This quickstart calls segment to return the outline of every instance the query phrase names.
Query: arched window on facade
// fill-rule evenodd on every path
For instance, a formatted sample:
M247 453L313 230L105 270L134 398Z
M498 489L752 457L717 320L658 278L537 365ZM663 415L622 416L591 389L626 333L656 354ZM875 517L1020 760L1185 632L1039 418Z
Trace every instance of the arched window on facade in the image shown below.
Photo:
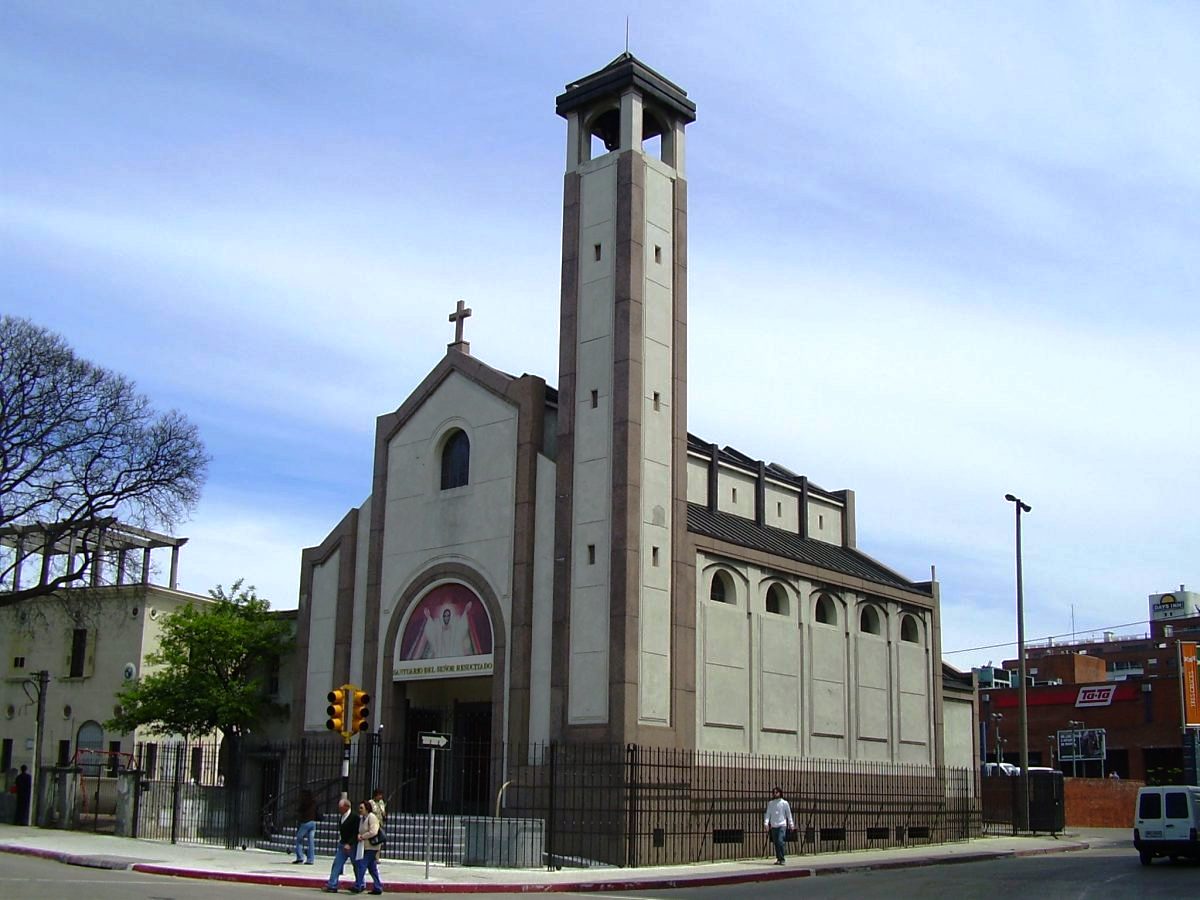
M766 611L770 613L781 615L789 615L789 603L787 591L780 583L772 583L769 588L766 597Z
M455 429L444 442L441 455L441 489L445 490L466 485L469 480L470 452L470 443L467 434L460 429Z
M873 605L867 604L862 607L860 614L860 632L875 635L880 635L881 631L881 623L878 611Z
M838 619L836 605L832 597L827 594L821 594L816 601L815 614L816 621L821 624L830 625L837 625Z
M736 604L736 597L732 579L728 572L718 569L713 575L710 587L710 599L714 602L732 604Z
M904 615L901 621L901 640L909 643L920 644L920 629L916 617L909 615Z

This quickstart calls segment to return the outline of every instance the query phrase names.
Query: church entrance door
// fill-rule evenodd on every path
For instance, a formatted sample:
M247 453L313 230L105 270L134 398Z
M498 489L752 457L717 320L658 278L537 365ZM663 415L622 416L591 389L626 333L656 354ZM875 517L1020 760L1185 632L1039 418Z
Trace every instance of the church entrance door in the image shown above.
M414 602L405 613L396 646L392 673L404 705L404 809L423 812L428 802L429 751L419 748L419 734L425 730L451 734L451 751L438 753L434 791L434 811L452 814L485 814L492 789L490 777L492 722L491 707L494 664L494 632L487 606L475 591L463 583L449 582L437 585Z
M452 735L450 752L439 751L435 768L434 809L436 813L463 815L481 815L487 813L491 791L491 738L492 720L490 699L480 699L480 695L490 693L491 678L449 680L405 685L409 694L405 719L404 762L402 808L409 812L424 812L428 802L429 749L419 748L420 732L438 732Z

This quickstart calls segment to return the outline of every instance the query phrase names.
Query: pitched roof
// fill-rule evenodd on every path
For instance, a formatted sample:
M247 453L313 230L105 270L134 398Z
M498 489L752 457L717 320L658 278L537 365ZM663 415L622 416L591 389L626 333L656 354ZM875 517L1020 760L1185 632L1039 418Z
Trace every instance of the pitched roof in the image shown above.
M627 86L634 85L647 97L651 98L663 107L672 110L685 124L695 121L696 104L688 98L684 90L628 52L624 52L601 69L567 85L564 92L556 98L556 112L563 116L575 109L591 104L598 98L618 94Z
M688 530L693 533L826 569L874 583L930 595L930 586L913 582L855 550L811 539L805 539L793 532L771 526L759 526L754 521L732 514L711 511L705 505L688 503Z

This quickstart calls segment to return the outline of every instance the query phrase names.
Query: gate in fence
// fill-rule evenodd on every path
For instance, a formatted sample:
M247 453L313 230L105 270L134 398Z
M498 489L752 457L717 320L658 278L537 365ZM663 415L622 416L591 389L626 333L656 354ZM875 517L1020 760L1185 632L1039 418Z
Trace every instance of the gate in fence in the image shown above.
M980 787L982 826L987 833L1016 834L1023 830L1056 834L1065 828L1064 778L1062 772L1031 772L1026 776L1012 776L1000 774L980 776ZM1029 781L1029 819L1027 828L1023 824L1023 812L1020 808L1021 798L1021 781L1027 777Z

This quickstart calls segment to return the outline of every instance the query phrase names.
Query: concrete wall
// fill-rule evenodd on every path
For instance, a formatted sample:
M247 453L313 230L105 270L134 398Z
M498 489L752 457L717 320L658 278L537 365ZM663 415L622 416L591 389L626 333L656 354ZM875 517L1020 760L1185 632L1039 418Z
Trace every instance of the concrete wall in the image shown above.
M312 577L312 589L308 598L310 630L304 714L304 730L323 730L326 719L327 693L335 683L333 670L334 662L334 637L337 609L337 591L341 550L335 550L323 563L314 567Z
M617 154L606 154L580 168L579 287L578 324L576 347L576 394L572 518L572 570L569 609L570 628L568 658L570 688L567 699L567 723L574 724L604 723L608 719L610 574L612 521L613 385Z
M554 462L540 455L537 462L536 504L537 510L535 541L534 586L530 673L529 741L536 743L550 741L551 676L553 631L553 567L555 488L556 474Z
M381 632L394 617L403 617L409 610L398 608L398 600L423 571L439 563L458 562L467 565L487 581L502 607L504 623L493 621L493 627L506 627L511 618L511 598L517 438L517 407L454 371L391 438L388 447L387 498L374 498L372 502L385 502L381 579ZM471 444L468 484L447 490L441 490L441 450L447 436L456 429L464 430ZM391 677L392 660L379 660L382 678Z
M668 726L671 716L671 647L672 527L674 371L673 364L673 323L674 170L660 162L648 157L645 172L642 359L643 379L641 426L641 543L640 602L638 625L638 722Z
M944 701L944 764L948 767L974 769L977 765L975 745L975 722L973 714L973 702L970 698L958 699L947 694Z
M896 601L848 590L834 590L813 580L728 557L711 556L701 551L697 557L697 655L698 659L697 740L698 749L856 760L922 763L934 763L931 613L902 608ZM832 623L817 622L816 607L820 595L828 595L836 616ZM727 578L725 602L711 600L711 584L720 572ZM905 616L914 617L916 640L901 640L901 626ZM868 606L873 612L872 625L879 633L864 632L861 613ZM776 591L775 612L767 608L771 590Z

